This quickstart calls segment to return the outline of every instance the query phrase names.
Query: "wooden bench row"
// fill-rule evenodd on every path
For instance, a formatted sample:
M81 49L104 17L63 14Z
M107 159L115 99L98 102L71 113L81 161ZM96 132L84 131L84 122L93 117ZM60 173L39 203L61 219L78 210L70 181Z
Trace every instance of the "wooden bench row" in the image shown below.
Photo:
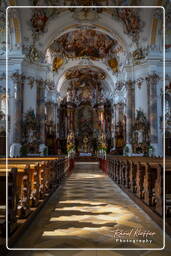
M142 201L151 208L158 214L162 217L163 211L163 178L164 172L163 163L164 163L162 158L137 157L133 157L115 156L108 155L106 160L100 160L104 162L101 164L101 168L108 173L108 174L117 184L131 192ZM171 173L171 159L167 158L166 161L166 181ZM171 189L169 189L169 186L166 186L166 190L168 194L171 194Z
M6 204L6 175L8 175L8 217L9 235L15 230L18 219L26 218L32 212L32 208L36 208L42 201L56 189L63 180L70 170L70 162L67 158L51 159L30 159L26 159L9 159L7 168L6 169L5 158L0 165L0 184L1 188L0 199L0 217L1 233L5 234L4 233L5 218L4 215L4 208Z

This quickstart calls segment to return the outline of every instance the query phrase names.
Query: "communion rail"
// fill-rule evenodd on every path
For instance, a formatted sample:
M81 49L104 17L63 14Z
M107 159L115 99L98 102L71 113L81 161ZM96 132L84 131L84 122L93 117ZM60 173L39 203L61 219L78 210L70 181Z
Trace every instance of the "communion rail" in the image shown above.
M15 233L22 224L27 222L27 219L36 212L47 199L58 187L62 182L66 176L69 176L74 164L73 159L69 159L65 157L47 157L45 158L9 158L7 169L6 166L5 159L1 159L0 170L0 237L5 237L6 231L6 220L5 216L6 208L6 175L8 175L8 231L9 237Z
M137 157L116 156L108 155L106 159L100 159L100 168L107 174L108 174L113 181L120 186L120 188L124 191L141 207L150 215L153 217L156 222L162 226L163 206L163 183L164 169L165 171L165 176L166 184L165 188L166 194L166 207L165 205L166 213L166 217L167 223L171 223L171 166L171 158L166 158L165 169L163 167L163 158ZM169 232L171 232L171 229L168 225Z

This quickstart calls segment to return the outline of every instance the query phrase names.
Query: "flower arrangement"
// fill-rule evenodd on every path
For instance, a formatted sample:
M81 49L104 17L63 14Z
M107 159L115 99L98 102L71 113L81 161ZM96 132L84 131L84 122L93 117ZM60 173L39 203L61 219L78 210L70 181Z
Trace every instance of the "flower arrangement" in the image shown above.
M67 151L68 153L74 150L74 144L72 142L68 142L67 145Z
M107 148L106 143L102 142L99 143L98 151L102 151L106 152L107 150Z

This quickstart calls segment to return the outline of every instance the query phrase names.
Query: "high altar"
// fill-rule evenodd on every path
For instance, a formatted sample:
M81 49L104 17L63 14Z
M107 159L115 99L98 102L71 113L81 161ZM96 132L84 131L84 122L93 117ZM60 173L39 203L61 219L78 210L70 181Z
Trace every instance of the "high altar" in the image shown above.
M102 89L102 83L105 77L104 73L100 70L96 69L92 71L87 68L78 69L80 68L75 68L68 71L66 75L66 79L68 80L67 96L62 100L60 109L61 113L61 117L63 117L65 112L65 120L61 120L60 124L63 129L59 129L62 131L60 135L66 142L68 146L68 138L72 132L73 136L72 141L72 146L78 154L87 153L95 154L103 145L104 149L111 140L111 106L105 97L105 93ZM105 141L102 146L101 135L105 136Z

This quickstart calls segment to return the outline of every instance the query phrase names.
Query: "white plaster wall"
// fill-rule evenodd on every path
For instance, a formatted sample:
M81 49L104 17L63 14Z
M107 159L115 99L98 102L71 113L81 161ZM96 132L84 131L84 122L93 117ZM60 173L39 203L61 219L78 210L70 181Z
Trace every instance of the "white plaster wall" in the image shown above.
M137 88L139 87L136 85L135 86L135 110L139 110L140 108L145 114L147 118L148 113L148 109L147 98L148 100L147 93L147 87L146 82L143 82L141 86L141 88Z
M148 97L147 88L147 84L145 80L146 76L147 76L148 66L145 62L144 64L136 65L134 68L133 77L135 82L136 80L135 87L135 111L141 109L145 114L147 118L148 116ZM142 79L141 78L143 79L141 85L141 86L139 89L137 82L138 79Z

